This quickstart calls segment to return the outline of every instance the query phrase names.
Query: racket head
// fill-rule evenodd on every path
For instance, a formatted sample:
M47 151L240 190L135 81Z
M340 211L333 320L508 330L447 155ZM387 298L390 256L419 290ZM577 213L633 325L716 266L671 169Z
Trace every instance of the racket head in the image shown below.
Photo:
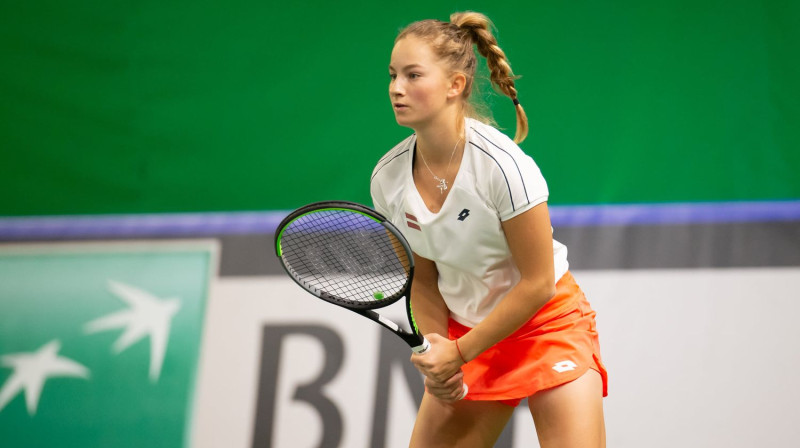
M414 264L412 252L407 242L398 229L379 213L360 204L346 201L323 201L306 205L288 214L278 226L275 237L276 253L289 276L299 285L319 298L343 307L355 310L375 309L390 305L408 294L413 276Z

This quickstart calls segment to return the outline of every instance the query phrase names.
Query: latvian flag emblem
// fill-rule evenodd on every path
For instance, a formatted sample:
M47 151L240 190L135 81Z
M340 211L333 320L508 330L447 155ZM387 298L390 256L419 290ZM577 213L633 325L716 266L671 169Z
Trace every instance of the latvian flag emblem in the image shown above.
M417 218L413 215L409 214L406 211L405 216L407 219L407 226L410 228L421 231Z

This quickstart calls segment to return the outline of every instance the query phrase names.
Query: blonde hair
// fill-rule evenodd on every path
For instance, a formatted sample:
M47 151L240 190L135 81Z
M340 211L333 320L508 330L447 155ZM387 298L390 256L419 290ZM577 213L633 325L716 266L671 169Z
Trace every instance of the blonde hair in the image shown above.
M470 99L475 79L477 60L473 47L475 45L479 53L486 59L490 74L491 83L502 93L511 98L515 106L517 126L514 141L520 144L528 135L528 121L523 107L519 104L515 82L516 77L513 73L503 50L498 46L497 41L491 31L492 23L485 15L475 12L459 12L450 15L450 22L435 20L425 20L412 23L401 31L395 39L395 43L408 36L413 36L426 40L437 55L452 71L464 74L466 82L462 96L465 101L465 115L485 120L488 120L477 113L475 102Z

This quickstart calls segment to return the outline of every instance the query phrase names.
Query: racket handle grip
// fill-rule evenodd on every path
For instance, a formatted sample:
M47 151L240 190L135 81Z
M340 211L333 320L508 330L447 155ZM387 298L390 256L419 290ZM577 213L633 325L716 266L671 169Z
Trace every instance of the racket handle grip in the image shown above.
M431 345L429 341L424 336L420 336L422 337L422 343L418 346L412 347L412 351L417 354L423 354L427 352L430 348Z

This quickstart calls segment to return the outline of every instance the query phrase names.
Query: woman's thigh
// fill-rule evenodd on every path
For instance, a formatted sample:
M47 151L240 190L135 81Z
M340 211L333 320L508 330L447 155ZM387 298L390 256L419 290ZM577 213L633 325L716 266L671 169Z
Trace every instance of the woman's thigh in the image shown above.
M605 448L605 429L603 409L603 385L601 376L597 371L589 369L585 374L573 381L557 387L539 392L528 398L529 407L534 420L541 448L556 448L589 447Z
M456 447L475 448L492 447L512 415L514 408L498 402L490 401L476 401L462 400L451 404L442 402L426 392L419 410L409 446L413 448Z

